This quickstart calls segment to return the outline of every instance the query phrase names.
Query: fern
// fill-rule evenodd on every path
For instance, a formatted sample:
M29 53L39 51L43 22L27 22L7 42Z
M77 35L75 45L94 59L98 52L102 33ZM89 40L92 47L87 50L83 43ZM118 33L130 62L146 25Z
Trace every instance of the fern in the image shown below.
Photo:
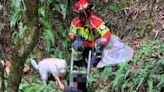
M11 1L12 5L13 6L11 6L13 10L11 12L11 16L10 27L12 27L16 25L16 23L20 17L21 4L21 0L11 0L12 2Z
M108 66L106 67L105 68L102 73L104 79L106 80L110 77L112 76L112 68Z
M49 52L51 48L54 44L54 36L51 30L45 30L42 38L43 38L45 42L44 43L46 51L48 51Z
M163 43L162 43L157 40L158 41L152 41L148 43L142 43L142 47L140 50L136 51L135 55L132 60L133 61L128 64L126 63L115 66L119 68L114 71L113 71L112 67L106 66L103 71L104 72L97 72L103 79L107 78L107 83L109 84L104 85L104 87L101 92L105 92L111 90L114 92L146 92L160 92L164 86L164 77L162 73L163 69L163 61L164 61L161 57L162 54L163 56ZM92 81L93 81L92 84L96 85L98 91L102 90L99 87L98 89L98 84L94 84L95 81L103 80L98 77L94 78L91 76L93 78ZM156 57L151 56L156 53ZM158 55L158 51L159 53L161 55ZM94 73L94 75L98 75Z

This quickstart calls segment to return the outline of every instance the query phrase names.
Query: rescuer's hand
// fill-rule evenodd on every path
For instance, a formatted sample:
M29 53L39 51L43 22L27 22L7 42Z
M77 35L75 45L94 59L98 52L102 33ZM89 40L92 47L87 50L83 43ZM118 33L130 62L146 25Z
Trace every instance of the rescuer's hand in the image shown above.
M100 42L102 45L106 45L107 43L107 39L105 38L100 38Z

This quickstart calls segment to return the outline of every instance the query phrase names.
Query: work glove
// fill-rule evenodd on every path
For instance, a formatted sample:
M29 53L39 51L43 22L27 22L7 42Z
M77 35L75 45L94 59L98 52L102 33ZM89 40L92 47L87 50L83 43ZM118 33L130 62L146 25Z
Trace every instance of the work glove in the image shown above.
M106 44L105 41L101 40L101 38L97 40L96 39L95 50L95 56L100 57L102 54L103 49L105 45L103 44ZM102 44L102 42L103 42L103 43Z
M75 38L74 34L69 34L69 37L72 42L73 40L74 42Z
M95 49L95 56L99 58L101 58L102 52L103 51L103 47L99 46L98 45Z
M95 41L96 42L96 46L100 45L104 45L104 47L107 43L107 39L105 38L100 38Z
M106 45L107 43L107 39L105 38L100 38L100 42L102 45Z

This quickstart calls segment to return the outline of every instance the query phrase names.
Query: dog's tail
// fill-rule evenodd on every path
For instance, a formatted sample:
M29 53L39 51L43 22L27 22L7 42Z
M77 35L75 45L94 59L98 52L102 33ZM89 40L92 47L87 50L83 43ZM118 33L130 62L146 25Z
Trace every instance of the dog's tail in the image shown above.
M31 59L31 64L37 71L38 69L38 65L34 59Z

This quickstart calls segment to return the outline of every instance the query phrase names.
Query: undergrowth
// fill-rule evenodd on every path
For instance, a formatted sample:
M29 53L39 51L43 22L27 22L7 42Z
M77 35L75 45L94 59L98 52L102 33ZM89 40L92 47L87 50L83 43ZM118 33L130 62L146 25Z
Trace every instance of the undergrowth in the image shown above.
M92 89L91 92L98 92L96 91L103 92L161 92L163 87L164 87L164 73L163 69L164 63L164 57L163 59L164 53L164 44L158 41L153 41L146 44L144 43L142 43L142 49L141 49L137 51L136 52L133 58L130 62L121 64L115 66L109 67L111 66L107 66L102 70L96 70L91 77L88 82L89 84L89 89Z
M67 11L67 6L68 2L64 0L47 0L49 1L43 0L39 9L38 10L39 15L40 13L40 17L39 19L40 23L42 26L44 31L42 36L41 39L43 40L44 50L44 51L49 53L51 57L60 58L66 58L68 57L67 54L69 43L69 41L66 28L65 27L62 22L57 19L54 18L54 14L50 7L53 6L55 13L60 13L63 17L63 21L66 17Z
M61 90L56 86L56 82L52 81L50 81L48 85L43 85L43 84L39 78L38 76L36 76L32 77L28 82L22 82L19 87L19 92L62 92L62 90Z
M88 91L91 92L139 92L161 92L163 87L164 87L164 73L163 69L164 63L164 57L163 59L164 53L164 44L158 41L151 41L153 42L146 43L142 43L141 49L136 51L134 56L132 60L127 63L120 64L115 66L107 66L103 69L97 69L93 72L91 77L88 80ZM21 91L22 92L50 92L52 91L57 92L61 92L61 90L56 86L55 82L50 83L48 86L43 86L39 79L33 78L32 77L31 81L22 83L24 82L21 83L19 88Z

